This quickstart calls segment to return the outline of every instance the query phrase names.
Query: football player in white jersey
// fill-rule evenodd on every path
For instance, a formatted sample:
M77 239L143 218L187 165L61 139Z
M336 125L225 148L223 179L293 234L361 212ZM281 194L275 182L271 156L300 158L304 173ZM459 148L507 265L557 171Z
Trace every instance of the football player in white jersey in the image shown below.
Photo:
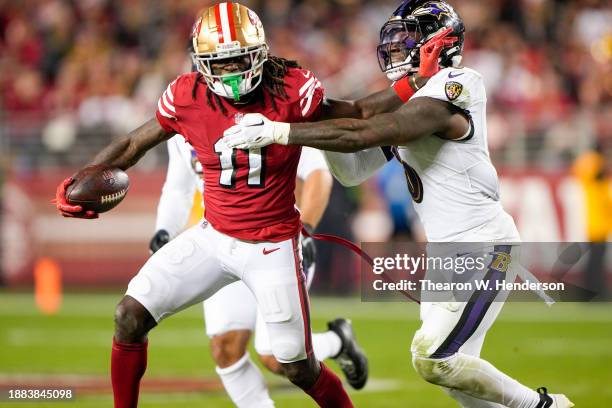
M250 407L256 399L260 406L274 406L262 374L250 359L247 348L251 334L255 332L255 348L262 363L271 371L283 375L282 367L273 356L264 320L258 311L254 296L243 282L238 281L223 288L203 303L207 334L211 339L212 356L217 366L216 370L231 400L239 407ZM186 228L192 208L194 194L198 189L201 195L204 189L202 167L193 150L181 135L176 135L167 142L169 158L167 174L157 212L156 231L150 243L150 249L154 253ZM296 200L301 209L301 220L310 234L319 222L327 205L332 185L332 180L322 153L314 148L303 148L298 167L296 185ZM329 331L322 333L313 333L313 349L318 361L333 358L337 361L352 386L357 389L364 388L368 375L367 358L356 342L350 322L345 319L337 319L328 323ZM314 276L316 249L312 238L302 237L302 252L308 288Z
M490 245L493 255L484 277L490 279L506 272L506 261L517 253L520 239L513 220L503 209L499 200L498 178L488 153L486 119L486 93L481 75L474 70L460 66L464 32L463 22L450 5L441 1L405 0L382 29L378 51L381 67L391 80L397 81L411 75L419 69L420 48L436 35L450 35L453 40L444 43L438 62L441 69L423 86L414 93L407 89L403 98L406 103L395 112L380 114L366 120L340 119L304 124L275 123L259 114L247 116L237 125L225 132L227 145L237 148L257 148L272 143L310 146L325 150L350 154L325 152L333 174L345 185L357 185L395 156L403 165L412 197L429 242L500 242ZM543 386L537 392L521 384L479 357L485 335L500 311L507 292L494 293L475 291L467 302L423 302L421 306L422 325L413 338L411 349L415 370L427 381L440 386L464 407L564 408L574 406L563 394L549 394ZM514 281L516 268L509 268L504 279Z

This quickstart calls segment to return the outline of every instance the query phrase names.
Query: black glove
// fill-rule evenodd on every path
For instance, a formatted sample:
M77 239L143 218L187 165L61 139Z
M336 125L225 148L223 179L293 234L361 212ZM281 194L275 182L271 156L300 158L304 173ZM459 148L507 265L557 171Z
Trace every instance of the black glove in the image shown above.
M162 247L170 241L170 237L168 232L167 231L162 229L157 231L152 238L150 242L150 250L152 254L156 252Z
M309 267L315 263L316 257L316 248L315 243L313 238L305 236L303 233L301 237L302 245L302 253L303 261L302 265L305 274L308 274ZM304 224L304 228L311 236L314 232L312 227L308 224Z

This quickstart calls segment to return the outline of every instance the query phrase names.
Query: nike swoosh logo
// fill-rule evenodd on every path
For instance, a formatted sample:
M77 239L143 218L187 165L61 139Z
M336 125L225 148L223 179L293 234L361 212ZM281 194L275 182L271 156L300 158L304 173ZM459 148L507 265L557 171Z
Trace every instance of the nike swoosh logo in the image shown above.
M464 74L463 72L459 73L458 73L455 75L452 74L456 72L450 72L448 75L449 78L454 78L460 76Z
M276 248L269 250L268 251L265 247L263 250L263 254L266 255L267 255L276 251L280 249L281 248Z

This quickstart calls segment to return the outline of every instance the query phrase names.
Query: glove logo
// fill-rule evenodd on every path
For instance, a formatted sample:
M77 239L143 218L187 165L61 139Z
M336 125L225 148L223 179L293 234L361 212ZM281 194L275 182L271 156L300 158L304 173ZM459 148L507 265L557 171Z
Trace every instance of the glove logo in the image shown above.
M460 83L454 81L450 81L445 83L445 91L447 98L451 101L453 101L457 99L461 94L463 89L463 85Z

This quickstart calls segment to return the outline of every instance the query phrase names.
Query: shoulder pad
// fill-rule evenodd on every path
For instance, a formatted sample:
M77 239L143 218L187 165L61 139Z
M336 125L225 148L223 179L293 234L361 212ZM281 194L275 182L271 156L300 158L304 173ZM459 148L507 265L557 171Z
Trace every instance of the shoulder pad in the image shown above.
M478 72L468 68L445 68L432 77L427 84L420 89L413 97L425 96L446 101L463 109L468 109L470 105L478 102L484 98L484 87L482 77Z

